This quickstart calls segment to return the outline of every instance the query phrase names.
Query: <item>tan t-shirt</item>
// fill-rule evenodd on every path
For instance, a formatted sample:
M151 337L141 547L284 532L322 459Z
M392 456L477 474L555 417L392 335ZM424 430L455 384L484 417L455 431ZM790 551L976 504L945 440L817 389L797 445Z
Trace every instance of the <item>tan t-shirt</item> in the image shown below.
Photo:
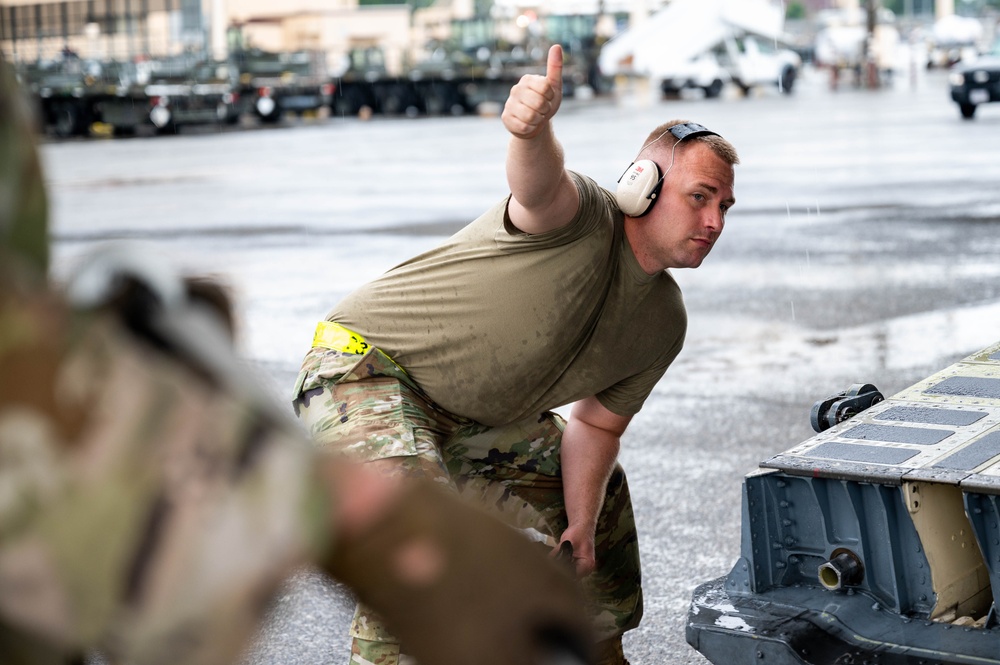
M400 265L348 295L327 317L361 334L397 361L436 403L455 414L489 425L508 424L595 394L605 407L622 416L634 415L682 347L686 328L686 315L679 287L667 271L648 276L639 265L623 232L623 218L611 194L586 177L572 173L580 194L580 209L571 224L549 233L530 235L519 232L507 217L505 199L439 246Z

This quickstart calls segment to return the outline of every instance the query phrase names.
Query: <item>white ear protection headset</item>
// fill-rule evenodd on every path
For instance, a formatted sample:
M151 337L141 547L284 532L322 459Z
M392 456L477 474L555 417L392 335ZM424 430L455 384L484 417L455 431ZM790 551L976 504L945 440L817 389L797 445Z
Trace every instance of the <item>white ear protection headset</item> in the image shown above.
M671 160L666 170L661 174L660 169L654 161L643 159L633 161L618 180L616 195L617 204L622 212L631 217L641 217L650 211L659 195L665 177L672 167L676 147L686 136L719 135L697 123L684 123L672 126L640 149L639 154L669 132L677 139L671 152Z

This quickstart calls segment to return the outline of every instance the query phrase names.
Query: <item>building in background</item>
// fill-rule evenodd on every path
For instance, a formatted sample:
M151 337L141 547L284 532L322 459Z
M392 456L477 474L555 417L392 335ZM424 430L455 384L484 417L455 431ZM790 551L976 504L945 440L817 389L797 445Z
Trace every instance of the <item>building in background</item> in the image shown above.
M68 52L95 59L119 59L152 53L168 53L200 48L205 42L205 19L201 0L0 0L0 43L5 57L16 62L49 59Z
M431 8L414 10L407 4L360 6L358 0L133 0L0 0L0 47L7 58L14 61L49 60L69 51L83 58L98 60L124 60L199 52L223 58L236 38L242 44L275 51L318 50L341 56L356 46L377 44L401 62L416 33L420 40L440 32L451 20L471 17L474 0L437 1Z
M478 29L481 39L517 43L541 31L537 19L552 15L607 17L593 30L608 39L624 23L639 21L664 4L664 0L498 0L490 4L477 0L437 0L432 3L365 4L355 0L0 0L0 48L8 59L20 62L53 59L70 52L84 59L121 61L198 52L221 58L236 45L275 51L316 50L328 54L330 71L335 71L353 50L379 48L390 71L400 71L423 58L428 44L473 38ZM465 34L455 35L455 25L464 26Z

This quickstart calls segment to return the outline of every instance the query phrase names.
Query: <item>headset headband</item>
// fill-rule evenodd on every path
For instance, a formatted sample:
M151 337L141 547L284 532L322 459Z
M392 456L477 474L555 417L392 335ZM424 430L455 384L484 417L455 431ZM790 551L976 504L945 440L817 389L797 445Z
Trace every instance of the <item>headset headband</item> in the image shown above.
M690 122L672 126L667 130L679 141L689 136L712 135L719 135L715 132L710 130L699 124Z
M668 128L654 139L642 146L639 151L640 156L646 148L662 139L667 133L671 133L678 141L674 145L674 149L684 139L691 136L698 137L696 136L718 135L718 134L697 123L689 122L674 125Z

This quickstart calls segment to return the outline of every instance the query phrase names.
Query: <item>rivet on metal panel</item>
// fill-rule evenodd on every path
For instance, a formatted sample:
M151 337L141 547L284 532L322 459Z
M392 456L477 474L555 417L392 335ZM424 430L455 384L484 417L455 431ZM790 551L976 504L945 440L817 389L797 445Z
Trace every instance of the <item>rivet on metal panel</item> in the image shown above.
M913 514L917 513L920 507L920 483L911 483L904 486L904 495L906 502L906 506L909 513Z

